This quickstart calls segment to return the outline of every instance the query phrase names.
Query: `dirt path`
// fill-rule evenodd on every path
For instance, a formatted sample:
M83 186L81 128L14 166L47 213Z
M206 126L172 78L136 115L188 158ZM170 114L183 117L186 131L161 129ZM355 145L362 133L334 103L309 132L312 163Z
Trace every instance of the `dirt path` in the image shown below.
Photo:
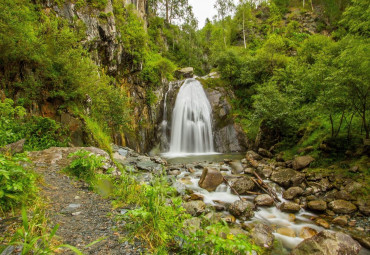
M70 163L68 157L69 153L76 151L80 148L51 148L47 150L39 152L32 152L28 155L35 164L35 171L44 177L43 195L48 198L49 208L49 217L53 225L58 224L60 225L56 235L61 237L63 243L72 245L80 249L86 254L102 254L106 255L113 254L141 254L143 250L125 242L126 243L119 242L119 233L115 231L116 224L113 217L118 213L113 211L109 200L101 198L103 197L90 191L81 183L73 180L59 171ZM87 249L82 247L102 237L107 238Z

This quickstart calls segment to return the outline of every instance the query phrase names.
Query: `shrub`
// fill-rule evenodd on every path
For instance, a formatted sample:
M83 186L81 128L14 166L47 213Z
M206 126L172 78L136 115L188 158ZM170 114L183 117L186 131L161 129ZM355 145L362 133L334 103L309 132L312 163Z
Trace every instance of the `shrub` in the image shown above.
M236 235L230 233L230 230L226 223L221 223L217 224L211 225L204 229L198 230L195 232L191 232L186 235L182 236L184 240L182 247L186 254L249 254L246 252L252 252L252 250L258 251L262 250L257 246L253 245L251 241L247 236L242 234Z
M14 208L19 205L23 203L27 203L31 201L34 197L36 193L37 189L35 183L36 178L34 174L22 167L21 162L29 161L27 158L18 156L14 157L2 155L0 153L0 203L1 211L7 211Z
M25 150L42 150L53 146L57 147L66 146L69 140L66 131L60 124L49 118L40 117L34 116L30 118L25 117L26 112L24 108L20 106L14 106L14 101L8 98L3 101L5 102L0 102L0 146L15 142L26 137Z
M155 252L165 251L171 248L173 249L176 243L175 240L180 234L182 230L183 220L189 216L181 206L182 200L180 197L174 197L174 189L169 187L166 180L160 177L156 177L150 186L145 184L138 186L136 181L133 184L132 189L126 189L127 191L136 192L136 198L135 202L138 203L139 208L128 212L128 213L122 217L127 221L126 227L129 231L129 239L138 238L145 241L146 244ZM125 200L125 197L120 198Z
M64 170L65 172L73 176L77 177L77 179L82 180L86 182L91 185L96 181L97 170L104 165L103 164L104 157L95 155L88 151L84 150L80 150L76 152L69 154L68 158L74 158L72 162Z

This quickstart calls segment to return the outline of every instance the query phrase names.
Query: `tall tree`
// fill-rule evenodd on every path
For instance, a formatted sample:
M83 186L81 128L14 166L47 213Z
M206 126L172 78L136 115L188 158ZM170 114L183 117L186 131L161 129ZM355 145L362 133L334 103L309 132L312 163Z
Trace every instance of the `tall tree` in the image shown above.
M225 18L229 15L231 14L235 7L233 0L216 0L216 4L215 2L214 7L217 10L218 14L218 19L221 21L223 29L223 36L225 47L227 46L226 42L225 27Z

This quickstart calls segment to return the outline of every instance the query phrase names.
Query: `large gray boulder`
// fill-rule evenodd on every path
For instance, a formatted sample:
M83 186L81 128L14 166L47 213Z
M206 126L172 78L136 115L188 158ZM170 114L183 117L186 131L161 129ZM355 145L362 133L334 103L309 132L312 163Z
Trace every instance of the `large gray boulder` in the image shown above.
M329 208L336 213L343 214L347 214L354 213L357 209L357 207L355 205L348 201L342 200L335 200L329 203Z
M339 232L333 232L326 230L314 236L301 242L297 247L292 250L291 255L354 255L358 254L361 248L358 242L354 241L350 236Z
M290 187L290 188L283 192L283 198L288 199L286 200L291 200L300 195L303 194L304 191L303 190L301 187Z
M315 159L313 157L309 156L299 156L301 157L297 157L294 159L292 164L294 169L296 170L300 170L305 168L309 166Z
M204 168L202 174L198 183L201 188L205 189L210 192L213 191L217 190L216 189L224 180L223 176L220 171L214 168L212 168L206 167L208 168Z
M181 80L182 79L189 78L193 78L194 74L194 68L192 67L186 67L181 69L180 69L176 71L175 72L175 76L176 78Z
M284 168L286 169L281 169L277 171L273 172L270 178L271 180L284 187L284 188L288 188L292 186L297 186L301 184L304 180L305 179L305 175L304 174L289 168Z

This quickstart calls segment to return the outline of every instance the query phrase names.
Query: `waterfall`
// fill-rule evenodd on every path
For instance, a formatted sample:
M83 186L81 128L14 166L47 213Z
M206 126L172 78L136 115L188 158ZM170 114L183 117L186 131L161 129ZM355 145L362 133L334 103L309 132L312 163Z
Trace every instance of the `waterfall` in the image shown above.
M210 153L214 152L211 118L212 109L201 84L195 79L187 79L181 87L177 96L172 118L171 135L170 149L169 153Z

